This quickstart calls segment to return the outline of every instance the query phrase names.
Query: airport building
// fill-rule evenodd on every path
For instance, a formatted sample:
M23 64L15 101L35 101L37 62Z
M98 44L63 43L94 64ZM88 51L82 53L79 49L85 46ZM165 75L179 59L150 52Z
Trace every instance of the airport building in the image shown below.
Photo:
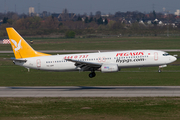
M29 16L34 16L35 12L35 11L34 7L29 7Z
M180 16L180 10L178 9L175 13L175 15Z

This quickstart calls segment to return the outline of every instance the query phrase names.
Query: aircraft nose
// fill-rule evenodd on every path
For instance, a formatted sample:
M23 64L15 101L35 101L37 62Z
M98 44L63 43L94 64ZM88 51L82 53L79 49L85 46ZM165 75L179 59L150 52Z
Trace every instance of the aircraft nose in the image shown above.
M178 59L176 57L172 56L171 59L172 62L176 61Z

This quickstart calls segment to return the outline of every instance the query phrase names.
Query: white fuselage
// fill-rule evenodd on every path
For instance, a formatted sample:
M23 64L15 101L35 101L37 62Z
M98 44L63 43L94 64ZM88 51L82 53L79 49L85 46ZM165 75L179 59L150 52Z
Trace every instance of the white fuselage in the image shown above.
M23 66L27 68L37 69L41 70L56 71L76 71L80 69L80 68L76 66L74 62L68 61L66 60L69 59L92 63L109 64L117 64L118 66L118 68L137 67L156 66L166 65L175 61L176 59L176 57L169 55L166 52L154 50L131 50L127 51L123 51L109 52L90 53L72 54L57 55L47 56L38 57L26 58L22 60L27 60L27 62L23 62L17 61L14 63L17 65Z

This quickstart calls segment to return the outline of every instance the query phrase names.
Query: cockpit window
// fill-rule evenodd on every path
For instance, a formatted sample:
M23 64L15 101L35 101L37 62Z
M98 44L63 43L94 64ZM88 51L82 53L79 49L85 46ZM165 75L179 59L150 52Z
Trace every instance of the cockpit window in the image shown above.
M164 53L163 56L168 56L169 54L168 53Z

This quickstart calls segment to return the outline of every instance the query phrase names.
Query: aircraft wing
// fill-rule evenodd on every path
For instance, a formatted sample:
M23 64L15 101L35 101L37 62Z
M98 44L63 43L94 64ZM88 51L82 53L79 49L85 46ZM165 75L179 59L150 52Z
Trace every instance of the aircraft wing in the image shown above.
M101 63L95 63L91 62L81 61L70 59L66 59L64 60L70 61L75 63L75 67L76 65L79 69L80 68L81 71L85 71L90 70L93 68L95 70L99 69L102 65Z

